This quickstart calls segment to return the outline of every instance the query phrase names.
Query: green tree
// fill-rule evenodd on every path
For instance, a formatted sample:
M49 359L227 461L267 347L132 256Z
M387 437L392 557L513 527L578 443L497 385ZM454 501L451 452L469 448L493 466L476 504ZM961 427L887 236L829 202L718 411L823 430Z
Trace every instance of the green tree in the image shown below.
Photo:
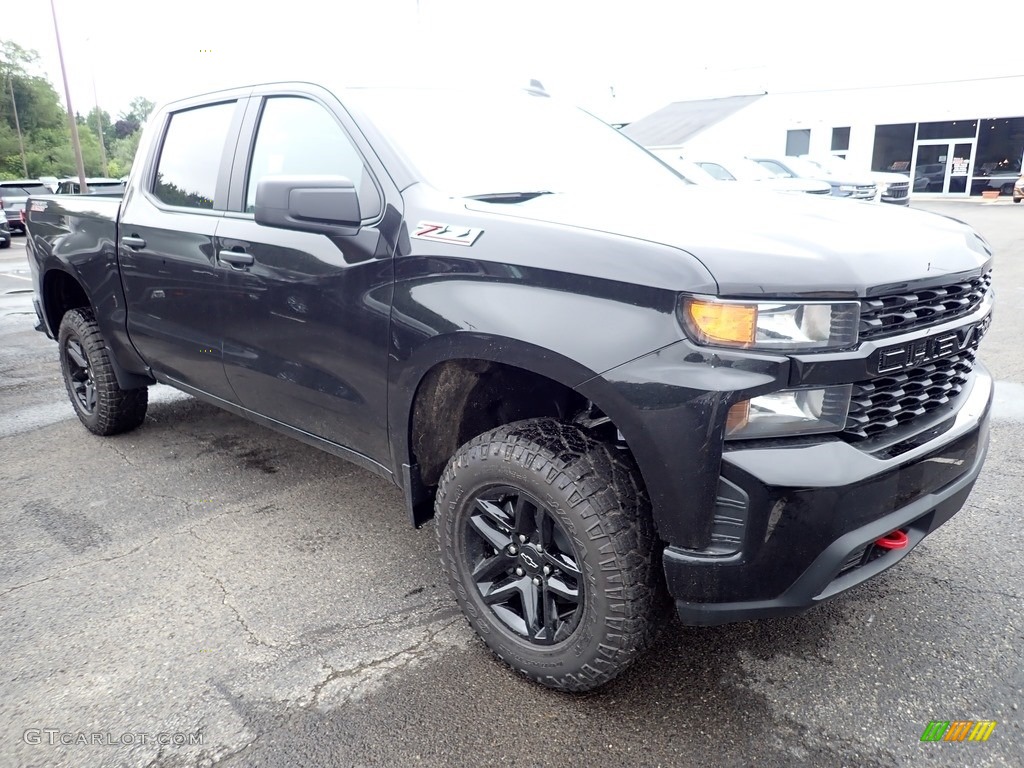
M109 174L114 177L120 177L128 174L131 170L138 147L141 132L137 131L122 139L117 139L108 147L109 169Z
M128 112L123 114L122 117L132 119L140 125L144 125L149 116L155 107L155 103L143 97L135 97L129 104L129 108Z
M98 107L93 108L85 118L85 122L89 130L99 137L102 129L102 137L105 145L109 148L116 137L113 124L108 112Z
M59 95L50 82L38 74L38 54L9 41L0 40L0 169L0 178L21 178L24 174L14 112L16 104L29 177L68 176L76 173L66 112ZM117 121L113 121L108 113L97 105L86 116L76 115L77 121L82 128L79 132L85 170L88 175L126 175L130 169L138 146L140 130L153 108L153 102L137 96ZM104 171L100 145L101 133L107 150L108 168Z

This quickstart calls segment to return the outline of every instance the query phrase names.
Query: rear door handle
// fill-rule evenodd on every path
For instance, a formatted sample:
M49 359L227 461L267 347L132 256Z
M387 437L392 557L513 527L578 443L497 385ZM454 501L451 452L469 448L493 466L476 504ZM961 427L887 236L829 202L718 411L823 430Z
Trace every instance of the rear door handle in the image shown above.
M239 267L250 266L254 264L254 257L250 254L238 251L226 250L222 250L217 253L219 261L229 264L233 267Z
M122 245L135 250L145 248L147 243L145 239L135 236L123 236L120 241Z

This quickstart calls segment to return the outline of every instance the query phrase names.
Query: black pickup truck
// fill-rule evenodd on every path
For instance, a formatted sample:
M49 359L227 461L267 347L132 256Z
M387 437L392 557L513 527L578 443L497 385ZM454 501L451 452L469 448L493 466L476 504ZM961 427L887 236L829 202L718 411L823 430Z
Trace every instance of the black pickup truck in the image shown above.
M145 422L147 387L159 381L357 463L403 488L409 519L418 526L435 517L443 565L470 624L498 656L525 676L557 689L586 690L612 679L647 647L671 600L685 624L705 625L800 612L890 568L962 507L980 471L987 448L992 379L975 355L992 312L992 253L985 240L960 222L923 212L778 193L745 203L715 189L695 187L612 128L533 89L518 92L397 89L330 89L293 81L220 92L166 105L150 120L123 200L68 196L30 199L28 239L40 329L56 341L69 396L82 423L98 436L125 432Z

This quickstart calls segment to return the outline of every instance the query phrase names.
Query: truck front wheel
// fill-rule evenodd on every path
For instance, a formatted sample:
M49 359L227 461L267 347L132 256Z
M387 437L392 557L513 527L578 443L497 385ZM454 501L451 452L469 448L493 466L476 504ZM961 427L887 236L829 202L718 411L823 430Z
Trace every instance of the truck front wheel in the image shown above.
M434 505L442 558L457 600L472 627L497 656L522 675L551 688L575 691L594 689L616 677L649 646L660 619L664 593L659 552L649 506L638 472L628 453L598 441L575 428L550 419L534 419L507 425L478 436L458 450L441 477Z
M146 387L124 390L118 385L105 343L91 309L80 308L70 310L63 315L58 334L59 353L64 382L76 414L85 427L97 435L106 436L129 431L139 426L145 418L148 402L148 392Z

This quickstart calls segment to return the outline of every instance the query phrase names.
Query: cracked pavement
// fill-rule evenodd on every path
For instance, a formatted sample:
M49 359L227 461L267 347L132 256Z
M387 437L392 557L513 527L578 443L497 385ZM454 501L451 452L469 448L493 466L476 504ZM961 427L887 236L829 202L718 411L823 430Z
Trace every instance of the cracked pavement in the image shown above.
M0 318L0 724L0 766L518 765L1019 766L1024 744L1020 704L1024 690L1024 545L1020 501L1024 494L1024 460L1018 436L1024 425L1024 357L1017 332L1024 304L1024 209L938 201L925 206L973 223L997 250L997 314L981 355L1000 383L989 460L965 509L892 571L801 617L702 629L670 625L651 654L629 673L600 692L579 696L552 693L521 680L493 659L459 615L439 565L433 528L409 529L399 490L363 470L163 387L154 387L147 423L134 433L104 440L90 435L75 420L60 380L54 344L32 330L33 317L16 311ZM932 719L994 719L999 722L987 743L921 744L920 733ZM26 729L136 736L127 743L71 744L27 743ZM202 735L202 744L160 745L147 736L173 732Z

